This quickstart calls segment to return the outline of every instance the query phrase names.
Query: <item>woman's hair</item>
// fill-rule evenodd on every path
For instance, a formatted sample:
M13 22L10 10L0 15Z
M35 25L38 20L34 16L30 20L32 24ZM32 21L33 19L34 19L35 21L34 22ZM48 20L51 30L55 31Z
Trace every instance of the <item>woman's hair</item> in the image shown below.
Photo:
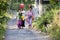
M18 12L20 9L17 10L17 11Z
M30 6L28 7L32 9L32 5L28 5Z
M20 8L16 11L23 10L23 8L22 8Z

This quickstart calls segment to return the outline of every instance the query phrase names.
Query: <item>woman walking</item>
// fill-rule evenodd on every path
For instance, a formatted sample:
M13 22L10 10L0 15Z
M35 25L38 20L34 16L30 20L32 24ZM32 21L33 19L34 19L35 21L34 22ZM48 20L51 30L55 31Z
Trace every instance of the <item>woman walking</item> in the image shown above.
M19 29L24 27L25 25L25 18L24 20L25 14L24 8L21 4L20 6L20 9L18 13L18 17L19 21L18 19L18 24L17 24Z
M32 26L32 19L34 15L33 14L32 9L32 5L29 5L29 9L27 13L27 21L30 29Z
M21 18L22 14L19 8L17 15L17 25L19 29L20 29L22 25L22 21Z

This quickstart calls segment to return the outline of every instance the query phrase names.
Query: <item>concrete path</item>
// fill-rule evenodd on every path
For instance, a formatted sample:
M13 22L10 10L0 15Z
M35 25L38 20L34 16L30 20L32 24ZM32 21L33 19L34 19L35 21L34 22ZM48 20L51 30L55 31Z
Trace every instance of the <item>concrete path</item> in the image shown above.
M15 17L15 20L14 18L12 19L8 22L8 26L6 31L5 40L49 40L49 37L47 35L43 35L43 34L39 32L34 30L30 30L26 28L22 29L18 29L18 28L16 24L17 21Z
M8 27L6 28L8 28L6 32L5 39L6 40L49 40L48 36L44 35L43 34L39 32L34 30L30 30L26 28L22 29L18 29L16 25L16 19L12 19L14 20L10 20L8 23Z
M8 30L7 29L6 36L5 40L49 40L48 37L49 36L45 36L43 35L38 33L38 32L26 29L14 30L10 30L12 29Z

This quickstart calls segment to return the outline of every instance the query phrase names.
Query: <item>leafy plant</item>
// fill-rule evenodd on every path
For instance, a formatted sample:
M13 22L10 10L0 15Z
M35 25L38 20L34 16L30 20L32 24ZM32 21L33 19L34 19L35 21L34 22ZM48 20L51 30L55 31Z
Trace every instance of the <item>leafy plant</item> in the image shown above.
M5 27L4 29L6 22L7 24L8 18L6 14L8 7L8 3L7 2L9 1L5 0L0 0L0 40L3 40L3 37L5 33Z
M50 3L54 3L52 4L58 3L58 0L50 0Z
M48 23L49 24L53 21L53 17L54 13L51 11L49 11L47 12L41 16L42 17L38 19L37 22L38 28L41 29L42 29L44 25L46 28Z
M52 25L52 26L47 29L49 30L47 30L49 34L52 39L53 40L60 40L60 27L57 25Z
M5 29L1 23L0 26L0 40L3 40L3 37L5 33Z

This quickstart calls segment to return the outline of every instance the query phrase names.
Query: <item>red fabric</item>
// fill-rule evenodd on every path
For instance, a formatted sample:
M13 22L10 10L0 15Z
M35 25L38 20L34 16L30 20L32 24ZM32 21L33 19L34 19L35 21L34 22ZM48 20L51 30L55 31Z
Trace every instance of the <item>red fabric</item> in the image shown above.
M20 8L24 8L24 4L20 4Z

